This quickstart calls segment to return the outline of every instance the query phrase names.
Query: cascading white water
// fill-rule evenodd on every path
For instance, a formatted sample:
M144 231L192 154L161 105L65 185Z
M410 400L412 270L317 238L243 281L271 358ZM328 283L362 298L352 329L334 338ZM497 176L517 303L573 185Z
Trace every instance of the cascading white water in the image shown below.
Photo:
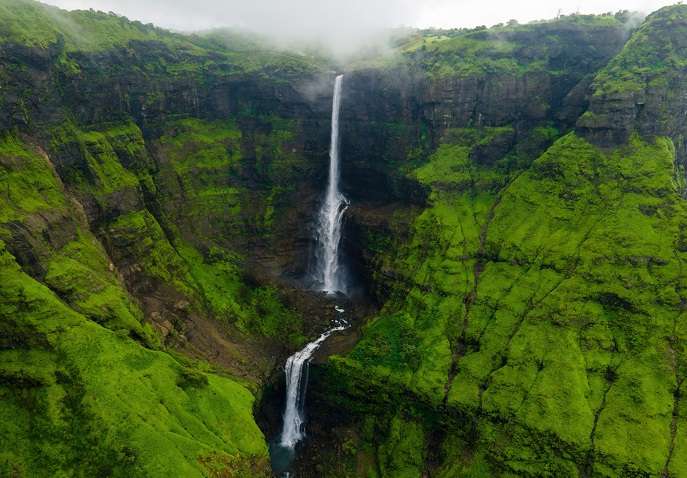
M346 287L339 256L339 247L341 240L342 219L349 203L339 189L339 118L341 106L341 95L343 79L343 75L338 75L335 80L332 107L332 120L331 127L329 179L325 199L319 212L318 219L317 242L317 263L316 278L322 289L326 294L346 293Z
M313 354L330 335L337 331L346 329L346 325L338 325L324 333L320 337L289 357L286 363L285 371L286 379L286 404L283 419L283 426L280 441L280 446L293 450L297 444L304 436L304 414L305 396L307 388L307 376L308 366Z
M339 256L339 248L343 216L349 202L339 190L339 115L341 107L341 96L343 75L338 75L335 80L332 109L329 180L324 201L318 215L317 230L317 268L315 272L316 280L326 294L346 293L345 279ZM285 368L286 382L286 403L283 416L283 426L277 447L271 448L273 467L274 471L282 474L286 478L290 476L288 469L294 457L296 446L304 437L304 422L305 396L307 388L309 364L315 352L329 336L338 331L345 330L348 326L341 315L332 327L315 340L288 358ZM335 309L338 314L343 314L345 310L337 305Z

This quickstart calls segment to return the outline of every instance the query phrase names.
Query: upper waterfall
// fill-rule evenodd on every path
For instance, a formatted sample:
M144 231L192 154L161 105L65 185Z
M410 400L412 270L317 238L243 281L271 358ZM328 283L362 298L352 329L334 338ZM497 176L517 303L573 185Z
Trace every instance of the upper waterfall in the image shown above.
M317 260L316 279L321 289L328 294L346 293L345 277L339 255L339 248L341 240L343 214L349 205L348 201L339 189L340 170L339 163L339 145L340 141L339 132L339 120L341 105L341 96L343 80L343 75L338 75L335 80L332 107L329 177L325 198L318 215L317 230Z

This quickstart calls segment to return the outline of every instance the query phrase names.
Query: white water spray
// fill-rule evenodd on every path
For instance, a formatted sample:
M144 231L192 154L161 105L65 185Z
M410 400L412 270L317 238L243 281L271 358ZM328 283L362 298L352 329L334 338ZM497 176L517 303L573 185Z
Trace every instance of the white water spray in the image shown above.
M283 427L280 440L280 446L293 450L304 437L304 420L305 398L307 387L307 378L308 367L314 353L329 336L335 332L343 330L348 327L345 325L338 325L324 333L320 337L289 357L286 363L285 371L286 379L286 404L283 419Z
M341 240L342 219L349 203L343 194L339 190L339 121L343 75L338 75L335 80L332 109L332 117L330 147L330 156L329 179L324 203L319 211L317 237L318 244L317 251L317 258L318 262L316 274L317 282L321 285L321 289L328 294L347 293L338 251Z

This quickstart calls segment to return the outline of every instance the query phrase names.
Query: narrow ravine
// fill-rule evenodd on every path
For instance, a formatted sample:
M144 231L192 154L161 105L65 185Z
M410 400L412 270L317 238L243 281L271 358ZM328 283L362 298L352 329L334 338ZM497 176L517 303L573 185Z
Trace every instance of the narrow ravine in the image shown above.
M316 268L314 272L314 288L332 298L346 296L348 291L346 274L340 254L343 217L349 203L340 190L340 156L339 121L343 80L343 74L335 77L332 105L329 176L324 200L318 214L315 238L317 242L316 255ZM285 402L282 429L277 441L272 444L271 451L273 471L278 475L288 478L292 476L290 468L295 458L298 444L305 436L305 410L308 379L308 368L313 355L332 334L347 329L349 325L344 316L344 309L332 301L337 314L330 327L315 340L311 342L288 358L285 365Z

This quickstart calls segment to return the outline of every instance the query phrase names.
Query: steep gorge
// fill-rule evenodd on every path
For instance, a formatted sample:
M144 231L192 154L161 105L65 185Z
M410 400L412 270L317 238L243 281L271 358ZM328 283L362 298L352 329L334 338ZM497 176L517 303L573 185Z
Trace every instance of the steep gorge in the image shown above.
M628 41L624 16L568 17L541 24L455 32L437 43L421 35L408 42L392 65L346 67L341 123L342 184L350 205L343 244L364 289L351 335L330 347L310 373L311 421L296 476L683 476L687 463L682 426L684 255L685 61L686 7L676 6L652 14ZM335 314L329 303L302 288L313 245L312 225L327 176L333 66L319 58L266 50L255 56L223 39L176 35L115 16L90 12L66 13L23 0L1 0L3 17L10 26L31 17L38 27L33 36L6 27L0 45L0 161L3 191L0 195L1 304L0 347L0 431L11 440L0 452L0 473L9 475L258 476L270 474L265 436L279 426L266 419L262 433L252 417L255 398L267 409L285 357L321 332ZM81 36L65 30L59 16L81 25ZM647 73L647 58L659 58L661 69Z

